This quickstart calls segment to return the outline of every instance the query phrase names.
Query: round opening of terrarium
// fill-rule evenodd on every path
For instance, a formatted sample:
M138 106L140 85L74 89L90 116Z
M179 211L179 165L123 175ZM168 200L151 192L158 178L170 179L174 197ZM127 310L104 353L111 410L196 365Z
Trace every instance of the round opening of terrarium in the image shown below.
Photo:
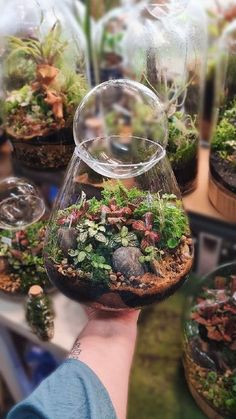
M84 141L76 147L76 154L89 166L98 173L106 177L120 179L130 178L144 173L152 167L165 156L165 149L157 142L152 141L148 139L138 137L117 135L112 135L110 136L97 138Z
M10 230L14 230L23 229L38 221L43 215L45 211L45 203L35 187L22 178L11 177L0 182L0 228Z

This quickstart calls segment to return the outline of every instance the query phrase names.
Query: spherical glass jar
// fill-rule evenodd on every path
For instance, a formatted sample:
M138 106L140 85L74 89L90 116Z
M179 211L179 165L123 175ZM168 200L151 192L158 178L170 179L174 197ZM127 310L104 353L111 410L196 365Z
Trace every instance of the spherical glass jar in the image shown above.
M142 2L133 9L128 7L118 9L109 13L101 20L97 30L95 39L96 49L96 69L97 79L103 81L109 78L126 77L142 83L153 90L165 104L165 109L170 121L170 140L167 152L182 193L188 193L196 187L197 181L198 141L199 136L198 127L198 116L200 107L206 44L206 20L202 9L192 1L184 0L174 0L165 2L161 1L151 2Z
M138 307L165 298L177 289L183 282L192 265L192 245L187 218L183 210L177 185L172 171L165 155L166 139L166 118L160 102L152 91L138 83L126 80L114 80L100 85L92 90L86 97L76 112L74 123L74 132L76 148L71 161L48 228L45 250L45 263L50 279L66 295L80 302L107 310L117 310Z
M23 165L39 169L52 169L66 166L73 152L73 146L72 123L74 111L87 91L85 41L82 31L73 16L65 7L64 3L57 5L54 0L32 0L12 0L7 3L0 25L1 42L4 46L4 50L1 56L1 68L3 75L3 84L5 92L5 110L4 123L7 135L14 144L15 158Z
M236 122L236 33L236 20L227 27L222 36L220 43L220 50L218 55L216 75L216 107L218 111L218 118L215 129L213 133L211 145L210 164L209 198L218 211L224 215L230 221L236 222L236 130L235 126Z
M234 262L218 268L213 272L205 277L198 285L190 301L189 308L186 314L184 328L184 362L185 372L189 387L193 396L200 407L209 418L230 419L235 418L236 410L236 291L236 263Z

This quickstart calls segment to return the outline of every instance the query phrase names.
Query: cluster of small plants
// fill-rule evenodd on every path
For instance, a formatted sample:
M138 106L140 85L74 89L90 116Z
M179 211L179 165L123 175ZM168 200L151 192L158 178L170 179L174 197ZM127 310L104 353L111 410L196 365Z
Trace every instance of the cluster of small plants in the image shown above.
M209 288L203 288L202 292L196 301L191 313L191 319L186 328L187 338L187 345L191 348L189 352L191 360L190 365L190 372L191 382L200 394L217 409L221 412L232 415L236 413L236 303L235 299L236 285L236 276L232 275L231 277L215 277L213 285ZM197 339L200 345L198 354L194 349L194 355L192 354L193 346L198 348Z
M167 151L168 155L170 161L174 166L183 165L194 159L197 153L198 147L198 135L195 122L190 115L186 117L180 112L176 112L173 116L169 118L169 131Z
M6 131L14 137L27 139L39 135L47 135L54 131L70 126L72 122L72 117L76 107L84 96L86 94L87 86L85 78L74 69L66 61L72 59L68 56L68 41L63 41L61 27L58 21L42 40L29 38L8 37L8 56L6 62L6 78L7 94L5 103L6 125Z
M49 286L48 278L44 267L43 256L42 257L46 226L46 222L40 221L27 228L27 230L21 230L13 233L6 230L0 230L0 241L1 245L0 250L0 258L5 264L5 269L0 275L0 276L4 275L4 277L19 282L19 288L18 292L27 293L31 285L39 285L44 288ZM0 285L4 291L4 283Z
M224 109L220 117L220 121L216 129L212 142L212 150L221 158L229 163L230 167L234 170L236 170L236 104L233 100L229 109Z
M188 233L188 222L180 203L174 195L147 194L134 187L128 190L119 182L117 185L106 186L103 190L101 200L94 198L87 200L83 197L80 203L59 212L54 223L54 235L57 239L49 239L47 253L53 255L53 262L59 265L69 263L78 273L81 278L89 279L95 282L108 282L112 271L112 255L119 247L137 247L142 251L138 261L142 264L149 264L154 259L161 259L164 252L172 252L180 243L182 236ZM76 244L63 253L63 236L67 230L71 231L71 238L76 238ZM69 257L64 258L67 252Z

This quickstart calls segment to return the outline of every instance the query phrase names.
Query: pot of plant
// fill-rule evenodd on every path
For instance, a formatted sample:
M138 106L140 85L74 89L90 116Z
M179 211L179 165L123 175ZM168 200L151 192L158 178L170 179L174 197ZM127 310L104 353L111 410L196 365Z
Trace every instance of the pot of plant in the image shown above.
M169 120L169 133L167 150L167 154L171 164L182 194L186 194L192 191L196 188L197 184L198 151L198 141L199 135L195 125L195 122L190 115L186 116L180 112L176 112Z
M14 157L23 165L37 169L56 169L65 167L70 159L74 148L72 130L72 120L74 111L86 93L87 85L85 74L85 60L83 52L78 47L78 41L83 46L82 32L71 33L74 29L69 20L66 30L56 16L60 14L55 8L51 14L55 19L54 23L47 21L49 15L42 12L39 16L41 20L32 33L32 28L36 27L34 21L28 29L30 22L25 22L24 31L5 37L5 51L3 57L3 70L5 91L4 122L7 135L14 145ZM35 14L38 9L38 3L35 7ZM26 11L30 3L26 2ZM32 14L32 21L36 17Z
M119 310L139 307L166 298L182 284L191 268L193 259L193 248L188 221L183 209L178 188L172 171L165 154L166 138L166 116L155 94L149 89L138 83L124 80L105 82L92 90L86 97L76 113L74 123L74 133L77 146L70 164L49 225L45 247L45 263L48 274L53 283L66 295L80 302L107 310ZM86 119L91 116L102 119L102 131L96 139L84 129ZM85 176L84 162L101 177ZM154 132L159 134L150 141L150 135ZM137 120L137 108L142 109ZM133 136L139 128L139 137Z
M18 298L23 297L28 294L29 288L33 285L38 285L47 290L52 289L52 286L48 280L44 266L42 254L46 228L46 221L39 221L26 228L26 229L13 232L9 230L0 230L0 292L6 296Z
M201 281L190 300L189 308L186 315L184 326L184 365L186 378L191 392L197 403L206 415L210 418L215 419L231 419L235 418L236 410L236 330L235 326L236 314L235 295L236 289L236 263L231 263L218 268L212 273L207 276Z
M229 221L236 222L236 142L235 138L236 104L236 82L235 71L236 65L235 50L236 28L235 20L226 29L221 37L217 65L216 79L217 83L216 104L218 111L218 119L215 130L213 134L210 159L210 170L209 193L209 198L218 211L224 215Z
M214 206L231 221L236 222L236 130L235 126L236 120L236 103L234 100L227 109L223 110L218 124L215 131L212 141L210 159L209 197Z
M122 13L122 8L114 12L109 12L107 16L102 19L97 28L96 35L96 56L97 64L96 62L97 70L97 79L102 82L112 79L118 79L124 77L123 69L122 42L126 26L125 22L126 20L126 16L124 12Z

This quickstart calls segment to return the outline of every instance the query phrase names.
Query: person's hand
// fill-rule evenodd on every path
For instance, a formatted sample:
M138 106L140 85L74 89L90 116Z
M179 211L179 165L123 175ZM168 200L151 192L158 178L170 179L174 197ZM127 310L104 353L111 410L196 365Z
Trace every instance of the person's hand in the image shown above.
M69 357L70 358L78 359L87 364L96 374L106 388L109 394L117 414L118 419L125 419L126 415L129 375L133 357L137 332L137 322L140 311L134 310L111 312L96 309L86 308L88 319L88 323L77 339Z
M128 337L130 341L133 336L134 340L136 338L137 324L138 318L141 310L108 311L102 310L86 307L85 306L85 311L88 317L88 321L87 325L80 335L81 336L89 334L97 335L101 337L109 338Z

